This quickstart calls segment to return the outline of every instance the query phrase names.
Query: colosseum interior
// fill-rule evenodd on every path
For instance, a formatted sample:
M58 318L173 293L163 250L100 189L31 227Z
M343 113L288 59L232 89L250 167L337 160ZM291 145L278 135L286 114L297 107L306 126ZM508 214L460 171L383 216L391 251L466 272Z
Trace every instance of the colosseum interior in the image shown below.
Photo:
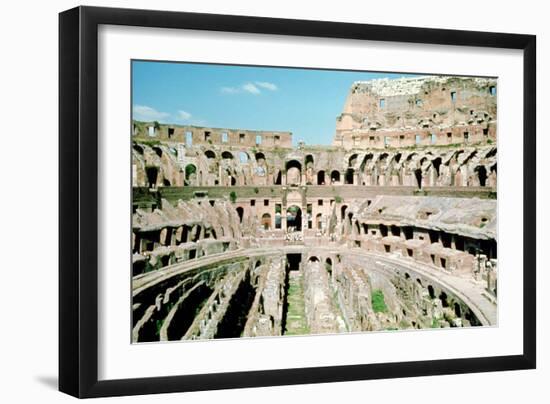
M292 133L172 125L133 121L132 322L132 341L141 342L482 326L495 326L497 321L497 216L496 79L428 76L423 78L385 79L352 83L342 112L337 118L332 146L293 145Z

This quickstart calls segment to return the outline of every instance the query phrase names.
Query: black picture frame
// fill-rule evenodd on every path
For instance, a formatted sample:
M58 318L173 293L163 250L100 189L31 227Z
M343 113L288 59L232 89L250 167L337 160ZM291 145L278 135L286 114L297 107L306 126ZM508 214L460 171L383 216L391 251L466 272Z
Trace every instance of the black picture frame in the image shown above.
M529 35L404 27L287 19L109 8L78 7L59 14L59 231L59 390L77 397L97 397L314 383L525 369L534 369L536 365L536 157L536 36ZM518 49L523 51L523 142L524 147L523 164L523 355L455 359L272 370L99 381L98 376L98 73L98 28L100 24L163 28L185 29L412 43Z

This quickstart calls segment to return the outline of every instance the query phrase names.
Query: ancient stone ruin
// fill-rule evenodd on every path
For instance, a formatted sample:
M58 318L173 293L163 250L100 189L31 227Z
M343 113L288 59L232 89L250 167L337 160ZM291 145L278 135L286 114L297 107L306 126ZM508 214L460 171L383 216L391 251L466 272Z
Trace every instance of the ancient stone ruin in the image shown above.
M333 146L292 145L292 133L182 126L133 121L133 192L132 250L133 258L132 307L134 342L354 332L497 325L497 215L496 80L452 77L426 77L353 83L342 113L337 119Z

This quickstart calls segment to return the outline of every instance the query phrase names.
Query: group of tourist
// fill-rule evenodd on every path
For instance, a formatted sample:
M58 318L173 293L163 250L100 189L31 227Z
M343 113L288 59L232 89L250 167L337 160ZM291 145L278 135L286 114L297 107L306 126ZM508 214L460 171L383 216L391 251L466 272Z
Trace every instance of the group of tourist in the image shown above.
M296 231L295 231L291 228L290 227L285 235L285 241L290 242L302 242L303 240L303 236L302 232Z

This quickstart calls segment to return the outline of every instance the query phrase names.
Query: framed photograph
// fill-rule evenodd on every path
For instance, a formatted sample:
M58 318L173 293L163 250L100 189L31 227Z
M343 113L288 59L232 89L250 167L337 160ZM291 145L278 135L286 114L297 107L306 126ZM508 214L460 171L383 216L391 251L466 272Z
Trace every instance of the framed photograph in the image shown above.
M534 368L536 363L535 318L535 98L535 36L526 35L158 11L80 7L60 13L60 206L59 389L78 398L480 372Z

